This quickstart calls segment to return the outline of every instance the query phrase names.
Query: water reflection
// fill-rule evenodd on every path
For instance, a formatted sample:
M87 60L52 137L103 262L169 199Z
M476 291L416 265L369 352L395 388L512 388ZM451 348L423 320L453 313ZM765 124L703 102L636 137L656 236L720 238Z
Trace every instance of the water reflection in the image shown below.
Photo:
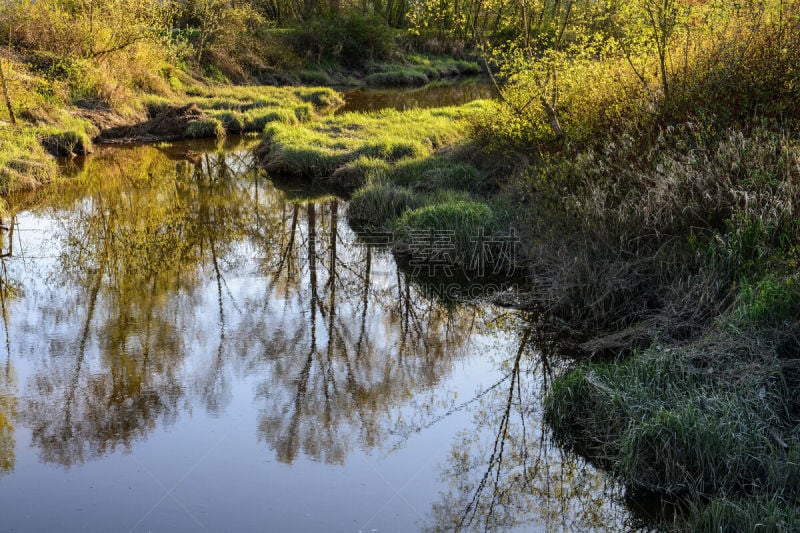
M16 375L11 356L10 332L8 322L8 304L21 294L19 284L9 277L5 258L13 254L13 240L15 221L13 217L7 224L0 225L0 313L2 314L4 347L0 361L5 361L0 367L0 476L13 471L15 464L15 451L16 443L14 427L18 404L16 386Z
M586 531L633 530L640 526L632 521L620 500L621 489L575 455L556 446L542 416L542 402L553 373L559 371L545 354L534 349L539 343L534 330L517 324L518 346L516 354L505 363L507 375L481 398L475 427L461 433L440 473L451 488L433 506L428 531L498 531L538 525L549 531ZM497 327L509 327L501 323Z
M301 453L323 462L342 463L352 447L371 448L381 443L391 422L390 412L415 392L436 385L468 338L476 307L444 307L423 298L385 252L358 244L342 219L343 203L333 196L289 200L251 166L247 153L207 152L176 162L152 147L110 151L88 162L78 177L91 194L73 197L49 209L60 250L47 276L51 280L50 303L41 309L43 330L64 332L48 337L44 358L29 380L20 418L30 429L44 461L71 466L134 444L157 426L174 422L184 403L196 400L210 413L220 416L230 398L230 360L265 377L255 393L263 407L257 424L259 438L275 450L280 461L290 463ZM186 358L200 352L209 355L186 376ZM215 304L204 305L210 287Z
M485 78L474 78L448 82L432 83L420 88L404 89L361 89L345 91L345 104L336 110L336 114L347 112L363 112L390 108L400 110L460 105L479 99L491 99L497 96L495 87Z
M15 464L15 450L16 444L14 422L17 407L16 390L16 378L10 358L7 357L0 371L0 476L13 471Z
M104 150L75 168L75 179L55 195L47 192L11 199L18 207L4 236L0 280L6 344L0 378L0 474L13 472L18 443L14 425L25 427L42 462L68 468L134 450L156 434L202 412L212 420L250 412L237 425L236 439L255 438L282 466L303 463L344 466L352 455L382 450L394 455L423 430L435 434L456 410L455 397L440 389L458 365L476 356L488 357L494 337L517 345L508 351L501 381L466 402L476 414L476 425L460 434L441 473L451 489L434 505L428 525L432 530L513 528L531 521L551 527L597 527L619 523L619 513L603 489L603 477L552 447L541 424L540 401L549 371L533 350L533 334L520 319L496 319L497 311L477 305L453 305L430 299L385 248L358 241L344 219L345 204L337 197L310 190L285 191L256 168L247 145L236 148L199 145L161 148L143 147ZM448 439L437 439L441 449L421 449L416 457L444 453ZM183 453L176 443L172 456Z

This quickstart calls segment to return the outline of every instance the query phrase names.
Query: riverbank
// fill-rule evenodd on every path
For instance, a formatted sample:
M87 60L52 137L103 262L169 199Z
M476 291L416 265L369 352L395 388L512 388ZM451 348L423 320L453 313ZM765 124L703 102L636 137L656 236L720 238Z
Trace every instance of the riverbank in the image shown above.
M0 124L0 194L35 188L58 178L58 169L53 157L72 157L91 153L95 144L149 143L194 138L219 138L232 134L261 134L268 123L298 124L330 113L345 102L340 93L329 87L305 86L301 83L338 84L352 87L413 86L479 74L482 68L475 62L446 57L415 54L398 55L392 60L366 62L351 66L334 62L315 63L304 70L287 65L280 80L271 80L282 85L251 85L260 78L244 79L245 85L232 83L228 78L163 65L157 70L139 57L129 73L103 61L63 57L39 51L21 52L1 46L2 67L7 81L8 106L2 106L7 116Z
M654 493L664 506L648 523L664 529L739 530L800 528L798 451L800 447L800 279L800 225L797 220L800 191L800 111L792 73L800 57L779 49L780 62L765 62L761 54L771 48L775 34L796 43L798 26L775 25L760 30L761 48L746 49L725 78L712 78L704 68L721 48L710 47L667 82L682 89L658 110L659 78L641 81L620 58L570 64L558 111L535 105L537 85L525 69L504 89L503 102L482 104L482 109L400 114L346 115L289 128L279 125L267 128L261 153L266 168L334 183L353 192L348 214L355 225L393 236L395 253L415 256L421 234L446 236L446 247L415 258L430 261L445 249L454 267L471 268L478 230L491 241L513 229L519 240L515 266L529 275L524 289L505 301L535 313L538 328L558 350L574 356L574 367L555 379L546 397L546 416L561 442L612 472L632 495ZM452 121L451 134L443 137L436 118ZM576 81L592 78L599 82L589 88ZM499 248L487 257L503 257Z
M362 236L389 236L397 257L407 259L412 271L466 270L466 280L502 266L528 275L520 290L503 293L504 303L531 311L543 336L559 350L573 356L576 364L552 383L545 404L547 418L561 440L618 477L631 493L656 493L668 509L650 521L661 529L754 529L762 523L777 529L800 529L798 506L800 428L800 279L800 229L796 211L800 201L800 113L796 77L800 59L794 47L773 44L800 42L800 24L773 23L753 34L756 45L739 50L738 34L709 37L672 73L659 69L652 51L637 58L650 68L640 72L618 53L553 63L545 74L523 62L519 72L506 72L502 100L433 109L329 115L341 99L332 89L251 88L199 83L175 69L149 80L154 90L119 94L111 88L98 97L99 82L75 89L73 74L51 80L16 62L23 90L14 92L22 120L36 128L3 137L10 146L4 171L22 185L27 171L51 180L55 165L41 163L45 147L71 155L90 151L92 138L123 142L264 132L264 141L257 154L268 171L326 183L351 195L347 216ZM720 75L719 56L731 61Z

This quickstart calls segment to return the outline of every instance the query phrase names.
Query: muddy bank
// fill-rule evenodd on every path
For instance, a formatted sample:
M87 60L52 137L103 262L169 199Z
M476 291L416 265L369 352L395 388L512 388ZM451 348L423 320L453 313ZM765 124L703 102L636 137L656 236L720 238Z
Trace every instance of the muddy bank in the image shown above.
M210 118L195 103L183 105L172 105L159 109L152 109L148 112L144 121L128 123L118 122L106 128L101 128L100 133L95 137L94 142L101 144L145 143L180 140L188 137L190 128L193 123L206 121ZM96 118L106 120L105 114L96 117L92 115L85 117L100 125L95 122Z

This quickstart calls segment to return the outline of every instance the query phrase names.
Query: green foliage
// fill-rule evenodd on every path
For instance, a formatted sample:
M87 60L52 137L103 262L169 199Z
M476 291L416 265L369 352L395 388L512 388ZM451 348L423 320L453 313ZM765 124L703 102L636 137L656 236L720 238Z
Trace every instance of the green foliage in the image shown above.
M330 85L334 82L327 73L321 70L311 69L303 69L298 75L301 82L310 85Z
M330 177L328 182L333 185L345 189L351 190L360 187L366 183L375 183L385 178L391 167L390 163L382 159L365 156L361 156L340 166Z
M311 87L307 88L296 89L294 94L301 100L321 109L337 107L344 104L344 99L336 90L326 87Z
M366 84L372 86L387 87L421 86L427 84L429 80L425 73L409 69L407 70L396 70L385 72L380 72L369 75L364 80Z
M266 21L251 2L230 2L226 0L194 0L183 5L178 15L179 25L188 30L185 34L189 43L194 49L194 60L203 65L207 76L222 82L226 79L244 81L250 72L256 71L265 66L264 58L256 52L263 48L258 43L264 36L263 32L266 28Z
M217 118L221 123L227 133L235 134L239 134L245 131L245 122L241 116L232 112L225 112L217 115Z
M228 133L262 133L267 124L277 122L288 125L295 125L329 112L343 101L336 91L326 88L284 88L265 86L232 86L221 88L196 88L191 96L175 98L150 97L143 100L150 116L154 116L166 110L169 106L195 104L206 114L220 122Z
M361 66L368 62L388 59L392 56L394 39L392 30L379 18L353 13L345 16L318 17L306 22L294 32L292 44L296 53L318 63L325 61L336 61L348 66Z
M763 340L753 339L732 342L723 335L710 336L688 345L665 349L657 344L623 362L584 364L556 379L545 400L546 417L560 437L567 437L581 451L604 461L628 487L677 496L691 503L691 512L683 519L698 523L726 523L735 509L732 499L747 494L756 502L773 502L781 508L780 515L788 510L785 506L798 494L795 480L800 473L796 462L798 441L782 420L788 402L787 389L776 376L780 374L775 352L765 352ZM776 516L770 506L758 503L749 510L748 524L758 517Z
M779 277L773 273L769 273L755 284L744 278L740 283L736 306L727 319L733 324L751 326L755 324L764 325L798 321L800 317L800 280L796 273L785 277Z
M503 105L497 114L479 121L476 128L481 140L530 148L542 142L563 141L599 146L621 135L655 135L657 128L678 123L705 123L712 120L716 126L729 126L757 115L797 117L798 85L794 82L800 63L800 2L770 2L733 9L728 3L633 0L603 6L576 4L575 9L551 22L555 34L544 32L545 37L529 32L508 46L496 47L491 52L491 61L499 68L499 77L505 81Z
M712 500L697 513L690 516L688 528L694 531L715 532L756 531L795 531L800 529L800 515L793 505L778 498L766 499L738 499L717 498Z
M753 475L759 475L762 466L757 463L772 449L772 444L764 434L769 431L769 413L762 413L754 399L737 394L714 394L708 393L684 403L669 405L654 411L643 413L624 435L620 449L620 459L617 466L621 475L632 487L674 494L697 493L703 494L723 492L747 484Z
M67 130L43 135L40 140L45 149L52 155L59 157L66 157L74 155L87 155L91 150L92 145L90 140L84 132L80 131Z
M168 27L172 13L170 4L151 0L105 0L101 2L66 3L56 0L13 0L3 4L0 18L3 35L9 36L17 44L26 48L54 53L61 57L80 57L87 58L108 56L126 51L141 42L158 43Z
M244 132L250 132L263 133L267 125L273 122L279 122L283 124L291 125L297 123L297 117L292 110L282 109L276 110L256 110L245 113L244 118Z
M298 122L302 123L307 122L311 119L313 112L313 106L307 103L302 105L296 106L293 111Z
M57 175L57 167L54 159L46 153L34 131L30 129L0 128L0 194L5 194L13 191L33 189L43 184L51 182Z
M383 87L420 86L439 79L462 75L474 75L482 72L481 66L475 62L438 56L425 56L417 54L410 54L405 58L405 62L399 69L397 64L377 64L370 66L370 69L376 71L364 78L366 85Z

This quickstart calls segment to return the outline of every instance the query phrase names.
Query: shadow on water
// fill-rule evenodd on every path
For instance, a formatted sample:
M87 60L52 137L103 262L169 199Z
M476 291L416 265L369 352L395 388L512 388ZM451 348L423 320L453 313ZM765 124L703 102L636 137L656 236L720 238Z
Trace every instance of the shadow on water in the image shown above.
M274 182L255 166L249 140L232 140L230 145L187 143L107 149L73 165L74 181L56 194L45 191L11 200L12 220L4 235L0 285L5 340L0 377L0 502L4 523L31 525L20 511L35 497L38 505L56 504L37 492L40 478L79 501L95 498L87 485L126 474L130 456L140 465L154 445L162 454L152 469L166 469L187 451L181 435L194 429L204 436L223 423L230 452L207 455L191 471L209 476L241 502L233 503L203 483L181 494L186 508L204 510L210 497L219 503L202 519L212 528L249 529L255 523L270 523L283 530L316 528L311 518L248 501L259 493L284 498L296 479L301 500L327 523L350 531L353 523L428 530L610 529L635 527L622 502L623 491L578 457L555 446L541 416L542 394L564 363L537 350L536 329L520 314L469 301L456 302L426 297L425 284L396 263L386 247L359 240L346 221L346 201L328 192ZM391 473L416 473L384 494L365 481L374 477L364 462ZM147 496L144 488L107 505L118 518ZM81 470L94 461L103 464L85 486L67 479L64 469ZM155 512L124 527L173 527ZM40 469L35 480L29 468L15 473L15 456ZM324 482L329 476L337 490L309 492L306 487ZM414 492L402 496L411 506L386 505L408 485ZM109 525L100 512L90 516L101 528ZM264 463L265 448L276 462ZM248 510L234 515L240 504Z

